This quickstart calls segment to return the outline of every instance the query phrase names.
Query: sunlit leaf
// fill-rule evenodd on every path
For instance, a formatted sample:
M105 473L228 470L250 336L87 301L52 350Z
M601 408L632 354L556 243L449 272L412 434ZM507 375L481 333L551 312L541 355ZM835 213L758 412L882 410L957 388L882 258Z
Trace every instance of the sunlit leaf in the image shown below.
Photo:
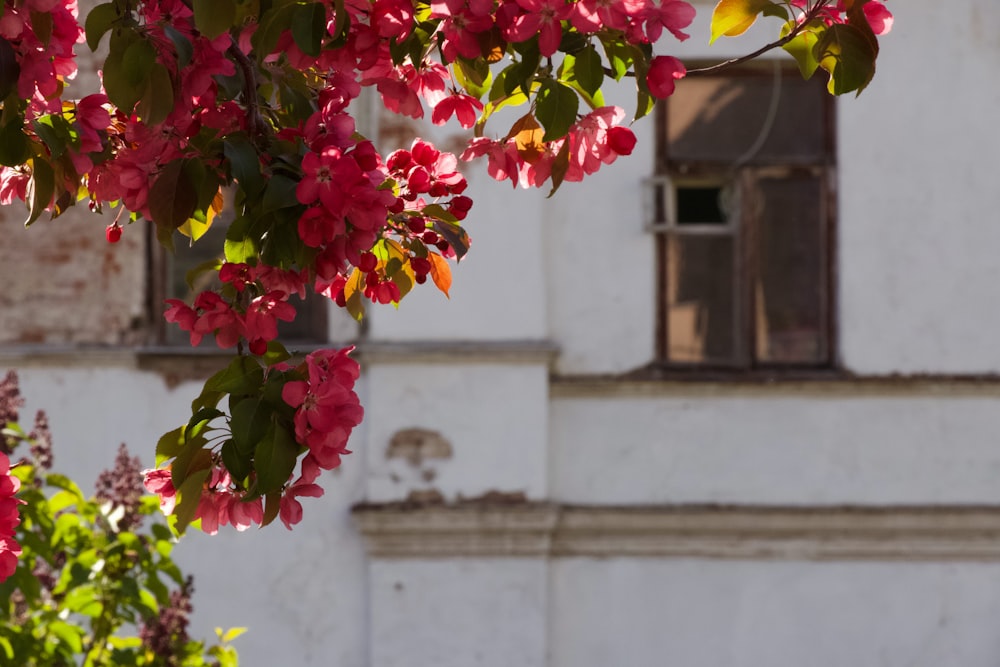
M447 260L439 254L433 252L428 254L427 258L431 264L431 269L430 273L433 281L437 287L446 297L450 298L449 292L452 282L452 275L450 266Z
M816 45L815 50L820 67L829 73L828 89L831 94L838 95L853 91L861 92L874 77L876 53L868 36L860 29L854 25L846 24L835 24L830 26Z
M809 26L801 29L799 33L788 42L783 45L783 49L794 58L804 79L809 79L815 72L819 65L816 55L816 45L827 26L818 21L815 26ZM782 38L789 34L796 26L795 22L787 22L780 33Z
M737 36L743 33L753 25L759 15L766 9L775 4L769 0L720 0L713 12L711 20L711 31L710 44L721 36Z

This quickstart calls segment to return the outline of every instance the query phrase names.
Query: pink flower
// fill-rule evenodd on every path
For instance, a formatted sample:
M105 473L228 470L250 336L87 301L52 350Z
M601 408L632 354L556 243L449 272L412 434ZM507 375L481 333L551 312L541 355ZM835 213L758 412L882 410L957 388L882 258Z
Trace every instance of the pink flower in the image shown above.
M172 514L176 503L176 491L172 483L172 474L170 468L163 469L147 469L142 472L144 479L143 484L148 492L158 495L160 499L160 509L166 515Z
M435 106L432 115L432 122L437 125L444 125L454 114L462 127L467 129L474 126L478 116L478 112L483 110L483 104L476 98L463 94L454 94L444 99Z
M13 575L16 570L18 559L22 552L19 544L13 537L5 536L0 536L0 583Z
M662 99L668 97L673 94L676 80L685 77L686 69L682 62L673 56L657 56L652 60L646 79L647 85L651 94L655 97Z
M301 479L286 489L280 500L279 509L279 517L288 530L301 521L303 514L302 506L295 497L320 497L324 495L324 491L319 485L312 483L305 483Z
M537 35L541 55L545 57L551 56L557 51L562 35L561 21L570 18L573 6L563 0L515 0L522 11L513 18L503 31L504 38L511 42L523 42Z
M294 307L286 301L287 296L284 292L274 291L255 298L250 304L245 315L246 337L251 341L259 339L266 341L274 340L278 336L277 324L278 320L288 322L295 320L296 311Z

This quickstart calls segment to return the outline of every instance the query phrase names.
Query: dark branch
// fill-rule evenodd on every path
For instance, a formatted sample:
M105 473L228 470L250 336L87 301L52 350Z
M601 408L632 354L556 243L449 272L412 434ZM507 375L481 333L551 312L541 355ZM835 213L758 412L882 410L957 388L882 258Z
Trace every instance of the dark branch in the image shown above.
M257 90L258 85L255 65L242 51L236 41L231 36L231 43L226 53L232 58L240 69L244 80L243 96L247 111L248 121L248 130L252 141L256 143L270 134L270 127L261 114L258 101Z
M773 49L782 47L796 38L808 24L812 22L826 6L830 4L830 0L820 0L811 7L801 18L793 29L784 37L768 44L747 55L736 58L706 67L687 70L686 76L695 76L709 74L755 59Z

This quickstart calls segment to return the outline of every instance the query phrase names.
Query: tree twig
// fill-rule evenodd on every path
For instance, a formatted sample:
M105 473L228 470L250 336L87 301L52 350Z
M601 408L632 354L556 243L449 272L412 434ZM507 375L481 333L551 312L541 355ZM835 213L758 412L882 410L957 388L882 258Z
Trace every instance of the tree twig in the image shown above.
M685 76L694 76L710 74L729 67L735 66L754 59L776 48L782 47L795 39L810 22L829 4L829 0L820 0L805 13L788 35L764 46L749 54L722 62L714 65L701 68L688 69Z
M243 98L246 105L248 118L248 128L251 139L255 144L269 135L270 128L260 111L257 94L257 79L255 66L243 52L236 41L231 36L231 43L227 50L227 54L232 58L240 69L244 80Z

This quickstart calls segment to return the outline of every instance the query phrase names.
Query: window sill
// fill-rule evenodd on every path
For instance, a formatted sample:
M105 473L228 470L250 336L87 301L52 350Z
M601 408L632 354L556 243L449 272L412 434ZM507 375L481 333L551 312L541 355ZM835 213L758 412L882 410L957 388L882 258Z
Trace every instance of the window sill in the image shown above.
M909 395L959 396L964 395L1000 396L1000 373L971 374L926 373L908 374L857 374L840 368L736 369L702 369L666 367L656 363L622 374L554 375L551 380L552 396L562 398L659 396L784 395L820 396Z

